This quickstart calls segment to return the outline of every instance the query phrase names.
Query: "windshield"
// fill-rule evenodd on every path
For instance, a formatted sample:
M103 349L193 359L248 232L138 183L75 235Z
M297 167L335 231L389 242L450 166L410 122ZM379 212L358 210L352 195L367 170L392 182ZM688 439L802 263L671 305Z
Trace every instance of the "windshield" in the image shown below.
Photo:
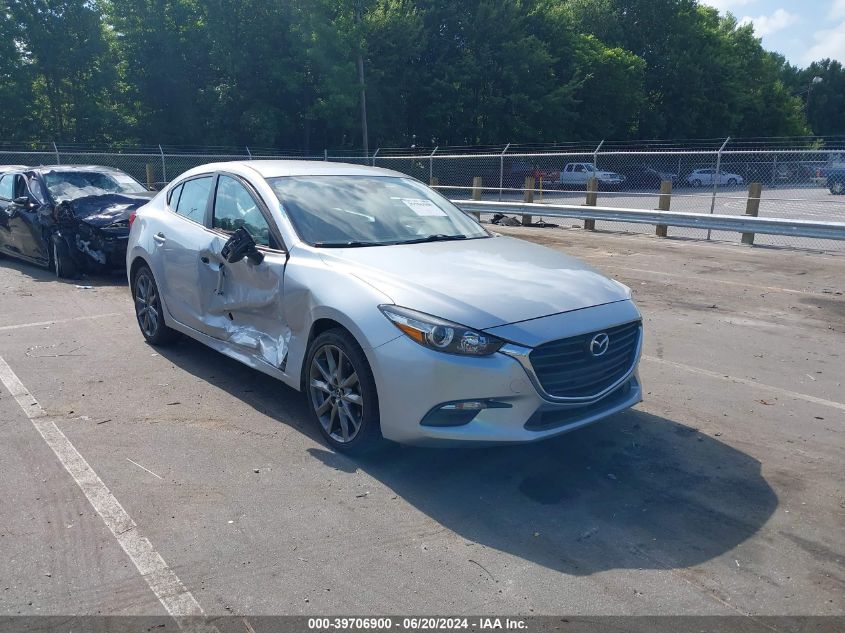
M489 237L489 233L446 199L417 181L400 177L360 176L298 176L271 178L268 181L301 238L312 245L324 247L341 246L364 246Z
M141 193L147 191L144 187L130 176L121 172L113 171L104 172L86 171L51 171L44 174L44 178L47 188L54 199L58 201L78 198L91 195L101 195L111 193Z

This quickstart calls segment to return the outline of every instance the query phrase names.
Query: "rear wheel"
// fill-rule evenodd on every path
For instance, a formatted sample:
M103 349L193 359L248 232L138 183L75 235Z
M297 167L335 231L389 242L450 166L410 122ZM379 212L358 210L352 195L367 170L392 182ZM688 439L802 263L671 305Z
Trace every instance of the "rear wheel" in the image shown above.
M178 337L178 332L168 327L164 321L159 292L151 270L146 266L142 266L134 276L132 289L137 320L142 333L146 340L153 345L164 345L174 342Z
M373 449L383 442L379 424L379 410L375 381L363 351L351 335L341 329L333 329L319 335L310 345L304 372L304 387L312 413L322 434L331 447L339 451L350 453L362 453Z
M70 255L70 250L65 239L57 235L53 235L51 239L52 252L51 253L51 262L53 270L58 278L76 279L79 275L79 270L76 263Z
M695 179L691 181L692 186L696 188L701 187L702 185L702 181L698 179Z
M730 186L735 186L738 184L736 179L732 178L730 178L729 180L728 178L727 184Z

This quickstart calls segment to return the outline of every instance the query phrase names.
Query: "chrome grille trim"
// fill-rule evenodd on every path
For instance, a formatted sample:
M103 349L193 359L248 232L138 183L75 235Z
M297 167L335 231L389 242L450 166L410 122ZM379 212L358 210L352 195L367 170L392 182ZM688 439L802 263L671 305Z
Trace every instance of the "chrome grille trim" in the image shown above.
M525 371L534 387L543 398L551 402L579 404L596 402L612 392L630 378L636 369L639 361L642 349L642 321L632 321L589 333L577 335L559 340L564 341L584 336L590 336L596 333L636 323L637 327L635 331L636 340L633 356L629 366L622 376L609 385L605 386L597 392L589 395L581 396L556 396L546 390L531 360L530 355L534 350L559 341L553 341L534 348L525 347L514 344L507 344L500 349L501 352L512 357L520 363Z

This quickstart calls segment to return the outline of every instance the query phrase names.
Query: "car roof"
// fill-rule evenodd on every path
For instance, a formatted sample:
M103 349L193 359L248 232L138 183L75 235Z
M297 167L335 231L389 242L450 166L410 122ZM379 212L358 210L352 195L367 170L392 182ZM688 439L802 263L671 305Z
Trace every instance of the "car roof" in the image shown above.
M244 160L207 164L190 170L189 174L213 171L230 171L241 172L246 169L254 172L265 178L292 176L320 176L324 175L363 176L389 176L408 177L407 174L387 169L346 163L312 160Z

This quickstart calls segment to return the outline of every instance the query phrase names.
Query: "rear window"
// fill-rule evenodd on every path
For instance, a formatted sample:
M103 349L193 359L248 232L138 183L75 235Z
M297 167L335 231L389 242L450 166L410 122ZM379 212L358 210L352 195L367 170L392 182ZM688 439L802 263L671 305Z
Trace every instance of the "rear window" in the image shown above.
M207 177L195 178L184 183L175 211L178 214L200 224L204 224L206 211L208 200L212 185L213 178L209 176Z

